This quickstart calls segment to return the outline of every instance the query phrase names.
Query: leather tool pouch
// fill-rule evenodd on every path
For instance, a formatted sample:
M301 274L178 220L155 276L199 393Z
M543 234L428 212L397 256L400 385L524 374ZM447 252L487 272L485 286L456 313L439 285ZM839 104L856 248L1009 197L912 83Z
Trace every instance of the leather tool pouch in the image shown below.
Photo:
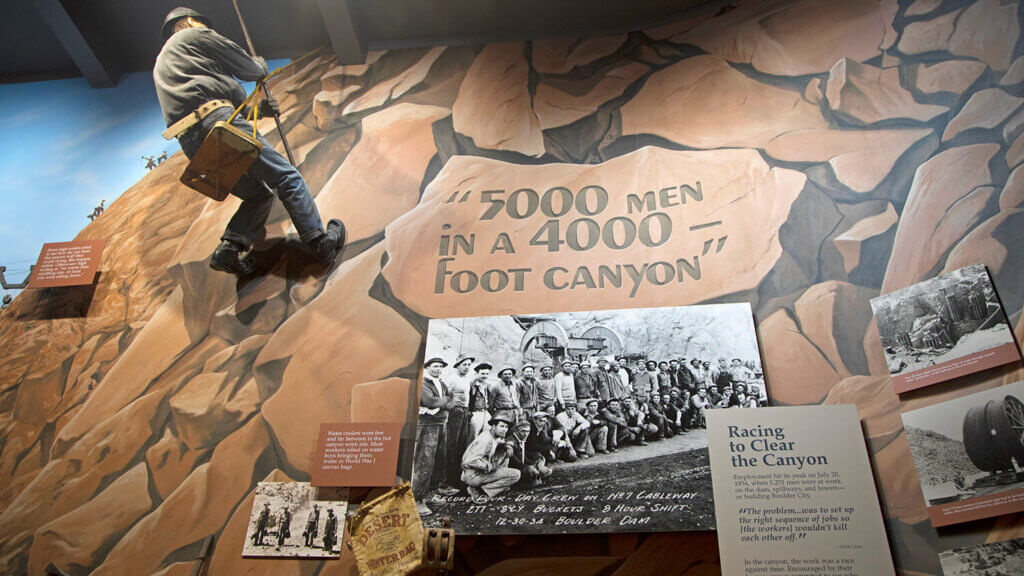
M221 121L216 123L186 168L180 179L182 183L200 193L217 201L223 201L261 153L262 145L253 135L248 134L226 122Z

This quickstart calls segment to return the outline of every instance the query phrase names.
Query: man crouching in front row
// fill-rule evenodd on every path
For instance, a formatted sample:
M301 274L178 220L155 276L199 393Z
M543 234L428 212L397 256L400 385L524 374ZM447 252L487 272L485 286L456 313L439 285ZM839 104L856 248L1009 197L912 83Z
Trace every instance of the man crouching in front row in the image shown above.
M514 422L512 416L500 411L490 421L490 429L477 436L466 450L462 460L462 481L467 485L469 494L474 503L481 504L507 490L520 480L521 471L508 467L512 448L504 439Z

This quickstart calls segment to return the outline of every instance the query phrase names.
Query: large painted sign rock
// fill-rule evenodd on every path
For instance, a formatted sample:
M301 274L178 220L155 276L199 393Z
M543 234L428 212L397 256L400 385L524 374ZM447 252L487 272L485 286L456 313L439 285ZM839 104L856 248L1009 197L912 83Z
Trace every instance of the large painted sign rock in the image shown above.
M598 165L555 164L526 166L473 157L453 157L426 190L419 206L391 224L385 231L388 262L383 272L396 297L415 311L430 318L460 316L686 304L755 288L783 254L778 232L804 186L806 176L796 171L770 168L755 150L728 150L699 152L644 148Z

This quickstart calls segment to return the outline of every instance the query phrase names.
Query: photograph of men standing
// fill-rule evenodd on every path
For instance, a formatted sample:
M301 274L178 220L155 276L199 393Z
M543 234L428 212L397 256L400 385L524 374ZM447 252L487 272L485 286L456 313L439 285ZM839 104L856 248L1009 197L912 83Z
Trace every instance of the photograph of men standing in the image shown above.
M446 460L448 411L456 405L456 400L452 397L448 387L441 378L442 371L448 365L443 359L434 357L428 360L424 365L426 373L423 378L420 396L419 416L417 424L412 487L420 515L429 515L434 512L426 505L426 499L441 481L445 471Z
M153 73L158 100L168 129L166 138L177 137L186 157L193 158L216 123L230 118L235 108L241 106L246 97L245 91L236 79L247 81L261 81L268 73L267 63L261 58L250 57L238 45L211 29L210 19L189 8L176 8L167 14L162 29L165 42L156 60ZM261 237L276 194L286 209L305 247L324 265L331 264L344 243L345 229L341 220L333 219L325 227L305 181L297 169L260 135L262 150L254 163L230 192L243 201L228 224L219 244L211 256L209 264L212 269L245 277L257 272L253 258L243 258L242 253L250 251L254 242ZM260 105L261 115L279 115L276 101L265 100ZM245 133L253 133L253 127L239 114L230 122Z

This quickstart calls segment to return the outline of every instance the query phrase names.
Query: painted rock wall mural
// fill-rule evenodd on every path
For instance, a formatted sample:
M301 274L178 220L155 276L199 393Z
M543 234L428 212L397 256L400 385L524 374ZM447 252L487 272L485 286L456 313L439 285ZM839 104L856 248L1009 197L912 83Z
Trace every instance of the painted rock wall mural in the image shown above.
M354 574L351 557L336 561L243 561L240 550L257 481L305 480L319 422L403 419L410 438L427 318L750 301L758 326L771 397L781 404L856 403L864 423L894 556L904 574L940 574L937 551L1024 535L1024 517L1007 517L940 534L929 525L899 412L1022 378L1013 366L897 398L891 389L868 299L980 260L988 266L1019 340L1024 333L1024 64L1020 1L754 1L731 9L691 14L668 26L609 37L374 52L363 66L338 66L326 51L299 62L275 82L289 139L324 216L345 218L351 239L334 269L323 271L288 238L290 222L279 205L257 250L264 272L246 283L209 271L206 261L237 202L211 203L176 182L185 161L179 152L126 192L78 236L109 240L96 288L26 291L0 318L0 572L39 574L51 560L74 574L185 574L206 535L217 536L211 574ZM577 574L713 574L718 572L714 533L459 539L460 573L505 574L531 569Z

